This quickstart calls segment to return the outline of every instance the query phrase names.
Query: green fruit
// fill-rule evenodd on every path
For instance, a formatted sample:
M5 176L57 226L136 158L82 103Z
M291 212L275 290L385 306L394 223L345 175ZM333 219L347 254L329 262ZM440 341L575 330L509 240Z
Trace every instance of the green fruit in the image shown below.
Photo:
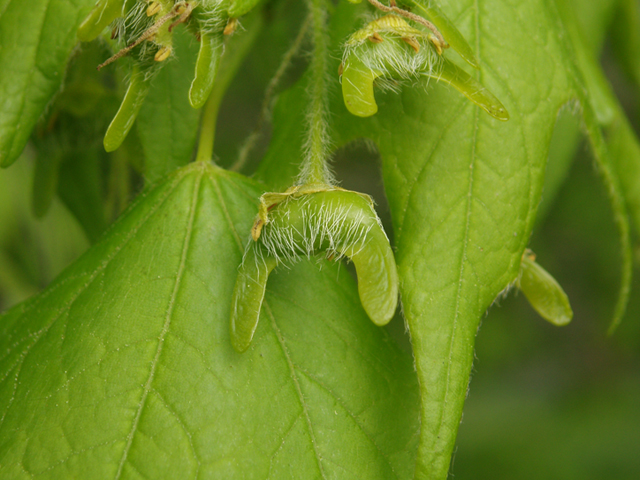
M212 90L220 61L223 51L223 36L221 31L216 33L202 33L200 48L196 64L195 75L189 91L189 99L190 103L193 108L201 108L206 102Z
M398 295L398 279L395 261L389 242L376 214L371 200L367 195L327 186L307 186L295 188L284 194L265 194L262 198L262 207L252 233L254 241L248 245L243 262L240 268L233 296L231 318L231 337L234 348L241 353L248 348L256 328L269 273L279 263L292 263L303 257L309 258L322 254L328 259L335 260L346 257L353 261L357 271L359 296L363 307L372 321L377 325L382 326L388 323L396 311Z
M567 296L561 287L553 277L539 265L535 261L535 257L530 250L526 250L522 260L520 275L517 281L517 286L524 294L533 308L545 319L557 326L563 326L569 323L573 317L573 313Z
M251 342L259 321L260 312L265 293L268 276L278 262L268 256L252 241L245 253L242 264L239 269L232 300L232 308L230 324L230 331L231 343L235 350L241 353L247 350Z
M134 65L130 83L119 109L108 128L103 141L104 147L107 152L113 151L120 147L132 127L149 90L151 81L151 75L146 72L141 70L138 65Z

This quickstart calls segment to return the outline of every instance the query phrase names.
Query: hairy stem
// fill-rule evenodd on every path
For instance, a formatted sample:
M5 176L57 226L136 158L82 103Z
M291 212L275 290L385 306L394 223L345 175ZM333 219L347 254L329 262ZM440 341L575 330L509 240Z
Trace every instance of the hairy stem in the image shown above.
M263 129L271 120L271 109L274 96L282 78L291 64L294 58L299 52L307 33L311 21L309 16L302 25L295 39L283 57L281 62L276 72L268 84L264 94L260 115L256 126L252 133L245 140L239 152L237 159L230 170L235 171L239 171L243 168L247 161L251 152L263 133Z
M326 0L307 0L312 21L313 52L310 67L310 84L309 88L310 104L308 122L308 135L305 147L306 151L299 179L302 184L331 183L331 176L327 163L329 138L327 119L328 114L326 93L327 87L327 67L329 56L329 41L326 34L327 13Z
M216 126L219 109L223 96L261 30L263 26L262 13L258 11L248 17L246 23L246 32L239 33L237 37L228 42L227 48L230 52L222 57L213 88L209 97L203 109L196 161L210 162L213 156Z

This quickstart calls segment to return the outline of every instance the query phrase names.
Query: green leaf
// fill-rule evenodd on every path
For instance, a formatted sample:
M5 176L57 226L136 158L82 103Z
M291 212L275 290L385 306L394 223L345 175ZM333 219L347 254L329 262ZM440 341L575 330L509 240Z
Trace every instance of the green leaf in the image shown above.
M633 261L630 236L629 214L627 210L630 206L633 218L640 228L640 177L640 146L598 63L594 51L585 40L588 32L580 30L578 19L574 16L573 0L566 0L557 3L575 54L575 62L582 75L578 80L576 91L583 107L583 117L588 137L599 171L608 191L614 218L620 234L622 263L622 279L618 299L608 333L613 333L619 324L626 309L631 284ZM625 158L615 157L615 153L628 155Z
M529 240L541 194L552 131L560 108L578 99L602 175L608 188L621 237L624 270L616 318L624 311L630 277L629 229L622 192L610 152L602 146L602 134L573 53L552 2L522 1L516 5L502 0L465 1L449 3L446 13L474 46L481 68L473 75L504 103L512 119L504 123L495 120L440 83L432 81L428 88L404 88L399 96L392 92L377 96L380 111L374 116L363 120L348 115L338 96L332 96L337 146L362 136L375 141L382 157L385 186L393 218L404 315L409 325L421 390L421 437L415 478L445 479L447 474L466 395L473 359L474 340L481 318L498 294L516 279L522 254ZM300 152L299 127L304 111L304 85L299 85L282 97L275 111L273 142L257 175L275 187L287 186L296 169L290 165L293 152ZM332 27L334 54L339 59L341 42L359 25L361 10L345 3L338 8ZM636 183L640 177L626 175L622 182ZM625 191L638 192L631 184ZM284 111L296 112L285 119Z
M4 310L37 293L57 276L67 266L89 248L85 234L66 208L54 198L46 216L37 220L31 213L30 197L35 165L33 155L26 154L23 161L9 169L0 169L0 309Z
M578 0L565 0L560 4L563 8L579 63L592 99L592 104L604 134L609 155L617 171L615 175L620 184L626 204L637 231L640 232L640 143L602 70L599 66L599 56L610 17L617 13L616 22L612 27L612 33L617 42L617 47L622 49L620 59L633 79L635 74L632 70L640 64L633 52L640 49L640 31L630 25L640 25L640 10L637 3L624 0L603 0L589 4L589 8L581 9ZM578 18L572 23L571 12L579 12ZM621 14L626 22L626 28L619 23L623 21Z
M32 205L34 215L38 218L44 217L49 209L56 194L58 183L58 176L60 164L62 157L62 152L58 150L57 154L49 155L38 155L35 160L32 193Z
M40 475L49 478L285 478L410 478L418 431L417 392L411 357L400 351L382 329L373 326L361 308L353 279L334 264L317 265L306 261L271 275L261 321L250 349L242 355L234 352L229 339L230 302L238 265L257 207L259 188L244 178L202 163L183 168L143 195L103 238L40 295L0 316L0 478L22 479Z
M77 42L76 29L94 4L94 0L79 0L72 2L65 0L34 0L29 2L19 1L7 2L0 10L0 71L4 72L0 79L0 166L5 167L11 164L21 153L34 126L48 103L62 84L66 65L72 49Z
M104 231L108 224L103 204L104 200L103 187L101 183L101 174L102 158L105 154L96 148L81 152L70 152L61 160L57 194L78 220L92 243L96 241Z
M173 43L175 54L152 80L151 88L143 105L137 120L137 130L146 156L145 173L145 180L152 183L173 170L188 163L192 157L198 130L199 112L189 105L188 93L198 52L197 43L194 37L180 27L174 30Z
M640 232L640 143L629 122L621 110L617 110L615 121L605 130L607 138L609 153L614 161L617 172L616 174L620 181L627 207L630 215L635 225L636 232Z
M636 86L640 86L640 9L636 0L619 0L615 20L614 26L611 31L614 50L619 61L629 77L635 82Z

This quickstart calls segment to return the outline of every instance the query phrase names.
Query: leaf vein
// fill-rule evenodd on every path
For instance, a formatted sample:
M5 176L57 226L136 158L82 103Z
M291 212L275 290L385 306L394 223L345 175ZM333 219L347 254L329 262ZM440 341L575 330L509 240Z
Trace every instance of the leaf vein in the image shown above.
M127 442L124 449L115 478L117 480L121 477L124 466L127 460L140 419L151 387L163 348L165 338L169 330L177 298L186 264L186 260L192 235L197 203L202 177L204 172L201 170L200 174L196 179L193 192L190 211L180 263L176 277L173 291L169 303L164 324L158 339L158 346L150 367L150 373L144 386L143 391L136 414L132 423L132 427L127 437Z
M244 251L243 247L242 242L236 229L233 223L225 201L219 186L216 176L210 174L209 177L211 180L214 187L225 216L240 252Z
M21 355L24 361L32 349L38 342L62 316L66 312L70 309L79 297L93 282L98 276L122 250L135 235L142 226L151 218L173 191L178 182L176 182L158 202L156 206L152 209L146 217L142 219L138 225L130 231L128 235L124 239L121 245L115 248L111 256L99 265L89 276L89 280L79 288L79 290L73 295L71 299L59 312L50 323L36 333L34 340L23 352ZM8 407L3 417L8 413L9 409ZM19 380L16 377L16 382Z
M282 351L287 362L292 380L298 396L306 422L317 465L322 479L327 479L322 464L323 459L318 450L317 442L315 436L305 400L296 373L295 367L293 363L281 332L276 322L275 318L267 301L265 301L263 307L270 318L272 327L275 333Z
M475 107L474 112L472 148L470 156L469 177L469 185L467 199L467 209L463 242L460 259L460 264L454 314L451 330L451 338L448 346L447 361L444 396L437 430L440 430L444 421L446 407L448 404L448 399L450 392L452 358L458 325L464 280L465 265L469 240L469 234L473 195L474 181L474 175L476 156L477 136L479 121L479 108ZM480 42L479 9L478 0L474 0L476 35L476 52L479 59L480 57Z
M356 416L344 403L340 397L321 381L311 373L297 365L293 366L311 381L327 392L343 409L349 416L353 422L367 439L375 448L383 459L384 459L396 478L399 478L398 475L390 461L387 454L382 450L370 433L365 430L363 426L358 420Z
M194 444L192 435L176 410L172 407L169 404L160 393L157 389L153 388L152 391L167 410L176 420L187 437L189 445L197 464L196 473L194 479L198 478L201 466L201 461L199 457Z
M270 456L270 463L269 470L267 474L267 478L269 478L273 467L273 461L276 455L282 448L284 446L287 439L297 424L303 416L303 411L298 416L297 415L291 425L287 428L286 432L283 434L281 443L274 451Z

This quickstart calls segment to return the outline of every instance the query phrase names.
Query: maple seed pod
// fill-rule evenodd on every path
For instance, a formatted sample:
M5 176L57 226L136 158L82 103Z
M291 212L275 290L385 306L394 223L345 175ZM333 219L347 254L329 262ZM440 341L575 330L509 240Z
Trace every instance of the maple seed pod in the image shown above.
M517 287L523 292L531 305L544 319L557 326L563 326L569 323L573 317L573 313L567 296L561 287L554 278L535 261L535 256L528 248L522 258L520 274L516 283Z
M151 78L136 65L133 69L129 86L119 109L108 128L103 141L104 147L107 152L113 151L120 147L132 127L149 90Z
M91 41L98 37L108 25L112 23L116 18L122 15L123 7L126 0L100 0L81 24L77 32L79 40L84 41Z
M450 47L454 50L470 65L479 70L480 66L471 47L452 21L445 15L443 11L438 8L435 2L419 2L412 0L415 6L414 13L424 13L435 26ZM432 40L432 42L440 43L438 39Z
M441 68L437 74L435 72L428 75L438 81L444 82L454 87L471 101L484 110L493 117L501 121L505 121L509 120L509 113L500 101L490 91L474 78L456 65L445 59L443 59Z
M231 318L231 335L234 348L241 352L248 347L256 327L269 273L278 263L292 263L303 257L310 258L322 253L328 260L338 260L346 256L354 263L358 279L358 292L363 307L370 319L378 326L383 326L391 320L397 307L398 279L395 261L389 242L376 214L371 199L366 195L334 187L313 185L293 188L282 194L266 193L261 199L261 206L252 231L252 240L248 246L240 269L233 296Z
M195 73L189 92L189 99L190 103L193 108L201 108L207 100L212 90L223 50L223 35L221 32L217 33L209 33L201 32L200 48L196 64Z
M425 77L448 83L496 119L504 121L509 119L508 112L498 99L485 87L463 70L442 56L443 50L446 46L436 35L412 27L403 19L395 15L386 15L371 22L361 29L353 33L345 44L342 66L342 88L345 105L352 114L363 117L371 116L378 111L373 92L374 85L384 89L390 89L397 92L403 83L413 83Z
M475 56L471 47L455 25L433 1L419 0L408 0L407 3L411 5L411 12L415 15L426 17L436 27L444 42L433 34L429 35L429 41L433 43L434 47L442 54L442 49L450 47L454 49L468 64L477 69L480 68L479 63ZM355 4L361 3L363 0L347 0ZM393 7L395 2L392 0L388 3Z
M346 107L352 114L363 117L371 116L378 111L373 92L374 81L380 78L379 87L397 90L398 82L409 80L413 82L421 76L437 68L440 58L429 38L429 34L412 27L403 19L395 15L387 15L373 20L350 36L346 43L343 56L342 89ZM397 80L391 82L385 79Z
M275 259L270 258L260 249L259 245L252 241L245 252L242 264L239 269L232 299L232 309L230 323L230 335L232 346L240 353L246 351L252 340L259 321L260 312L264 297L269 274L276 265Z
M310 258L320 253L335 260L347 257L355 264L358 281L358 289L361 302L370 319L377 325L383 326L390 321L395 312L397 304L398 280L395 261L391 247L373 207L372 199L366 195L333 187L324 186L316 190L312 187L307 187L311 193L301 193L294 189L290 195L277 203L269 205L257 218L256 223L264 223L257 242L263 246L271 257L280 262L294 261L303 256Z
M377 72L367 67L357 58L351 58L341 65L342 85L343 100L349 112L354 115L361 117L368 117L377 113L378 107L375 100L374 91L374 80L380 76L380 72Z

